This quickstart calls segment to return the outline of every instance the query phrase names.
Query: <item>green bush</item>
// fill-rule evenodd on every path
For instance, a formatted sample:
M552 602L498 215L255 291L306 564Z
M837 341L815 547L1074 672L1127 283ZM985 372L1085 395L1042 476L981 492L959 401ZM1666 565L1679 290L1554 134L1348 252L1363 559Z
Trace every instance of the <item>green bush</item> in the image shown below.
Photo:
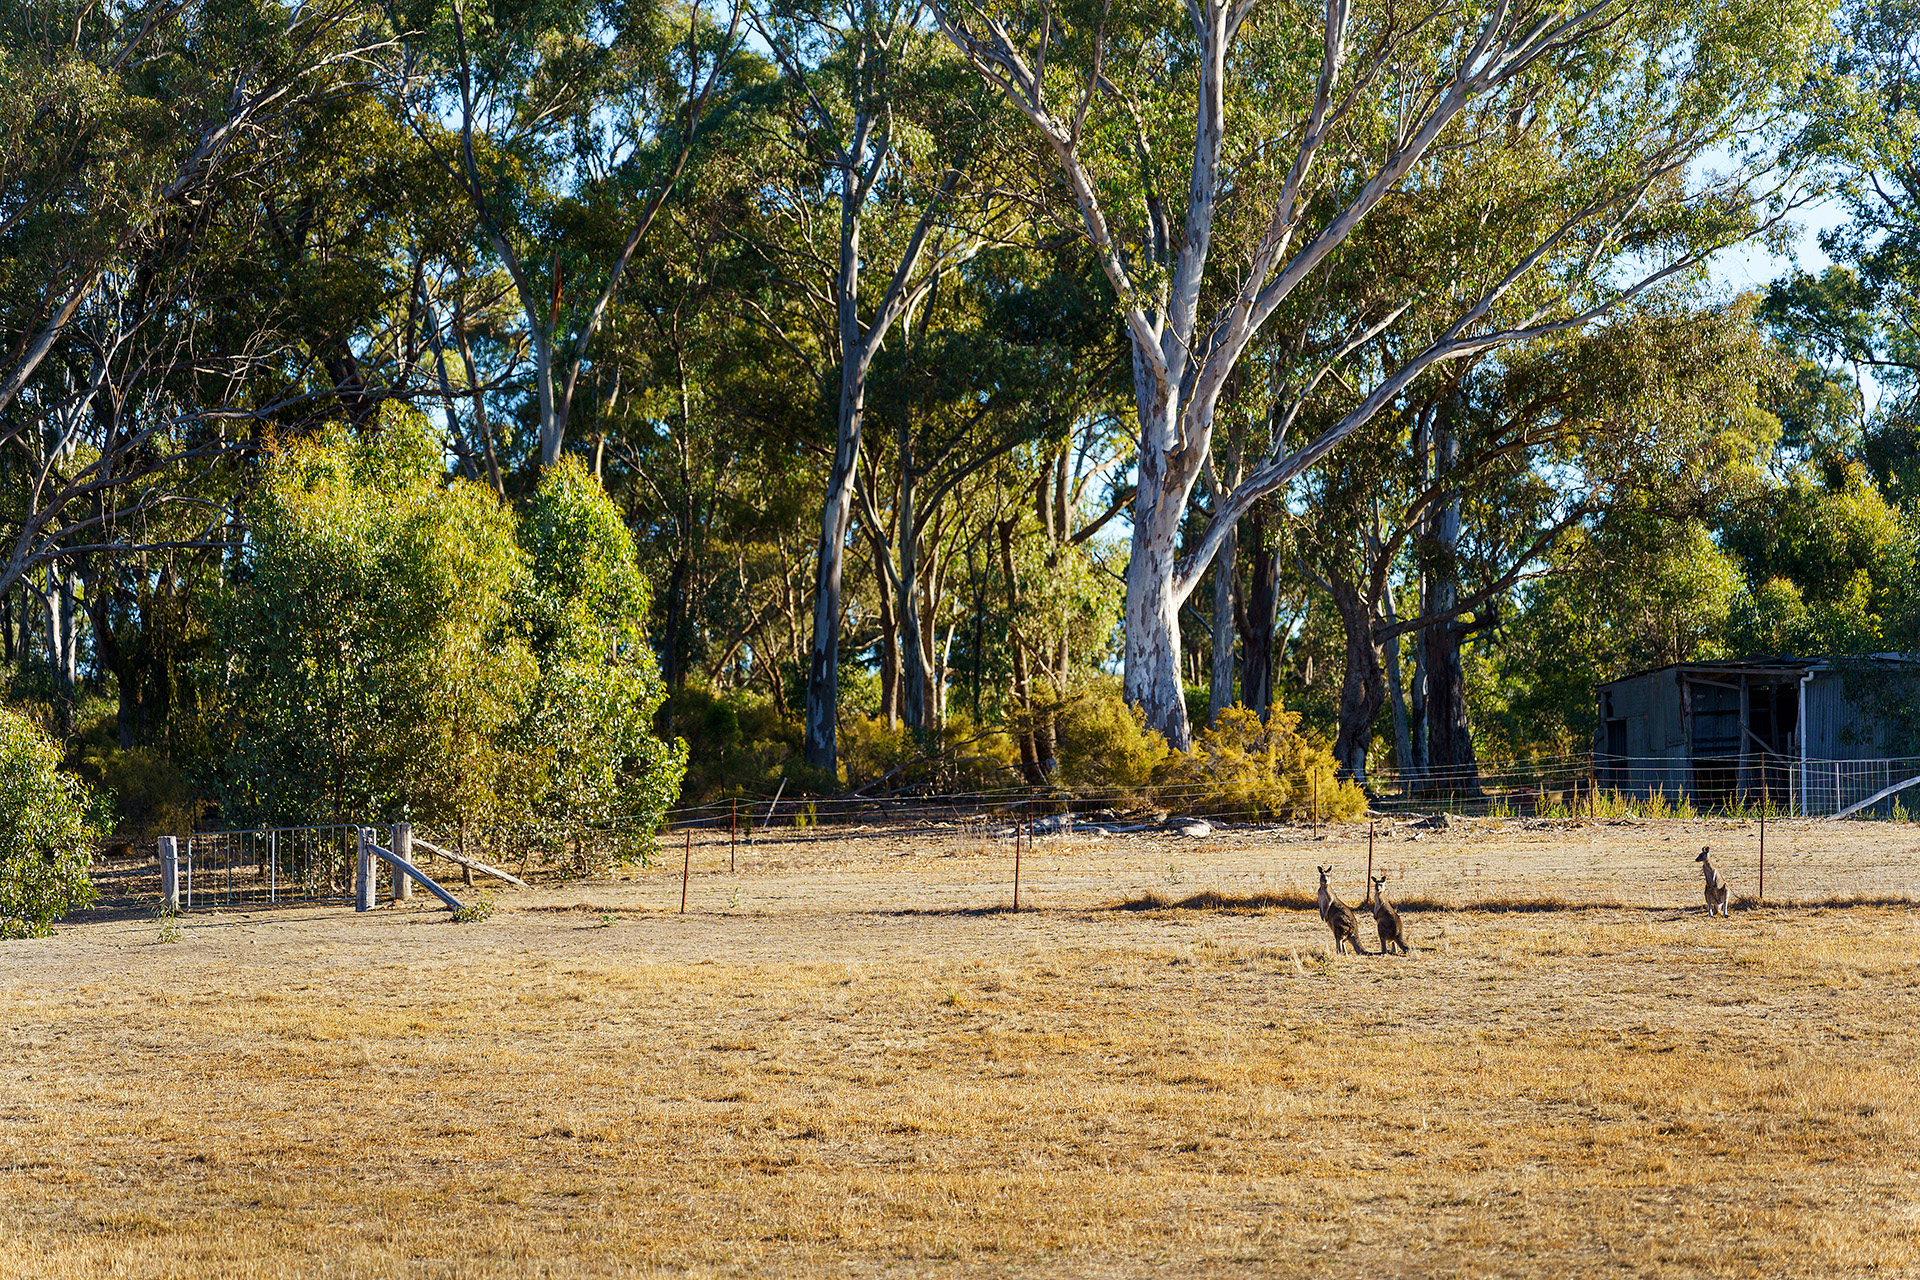
M798 794L825 790L825 773L805 766L801 760L802 730L800 723L781 714L770 700L716 696L704 689L688 687L673 691L654 721L663 736L680 738L687 746L687 767L679 794L680 805L699 805L731 796L770 796L786 778L788 792Z
M107 828L109 807L79 779L59 771L62 749L26 717L10 709L0 707L0 939L48 936L53 923L73 908L93 901L93 890L88 874L92 853Z
M1299 714L1275 708L1265 724L1250 709L1237 705L1224 710L1215 725L1197 735L1191 752L1170 754L1155 774L1154 797L1171 811L1301 819L1351 820L1366 812L1365 794L1350 782L1336 781L1337 763L1328 748L1298 732Z
M1058 757L1057 777L1062 784L1082 796L1125 802L1140 798L1171 751L1162 735L1147 726L1141 710L1126 703L1116 682L1104 682L1073 694L1043 711L1052 718Z
M520 540L531 568L516 612L527 621L537 673L520 719L507 738L535 778L525 839L552 849L588 847L576 836L579 824L615 820L630 834L620 842L618 859L647 861L655 851L655 832L680 792L687 761L685 745L656 738L651 728L666 692L644 630L651 590L638 567L632 536L616 507L583 462L569 456L545 471L520 525ZM602 870L598 859L576 855L562 869L584 874Z

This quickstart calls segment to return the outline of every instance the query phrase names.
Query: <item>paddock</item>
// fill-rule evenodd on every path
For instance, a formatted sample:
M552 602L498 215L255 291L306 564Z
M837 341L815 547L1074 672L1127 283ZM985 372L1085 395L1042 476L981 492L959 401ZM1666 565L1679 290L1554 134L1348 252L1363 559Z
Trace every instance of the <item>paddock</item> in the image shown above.
M428 897L370 910L306 902L155 918L140 868L108 873L108 902L46 940L5 944L0 975L0 1241L10 1274L48 1276L327 1275L348 1276L697 1275L1920 1276L1920 1107L1910 1051L1920 1030L1919 838L1904 823L1770 824L1766 902L1758 903L1753 823L1480 823L1375 829L1373 863L1403 912L1412 956L1335 956L1312 903L1316 861L1352 906L1363 897L1368 829L1219 828L1210 836L1045 837L1022 851L1022 911L1011 908L1012 841L985 827L795 834L729 850L727 832L674 833L659 865L614 879L498 892L488 919L457 925ZM1705 842L1734 888L1732 919L1707 920L1693 856Z

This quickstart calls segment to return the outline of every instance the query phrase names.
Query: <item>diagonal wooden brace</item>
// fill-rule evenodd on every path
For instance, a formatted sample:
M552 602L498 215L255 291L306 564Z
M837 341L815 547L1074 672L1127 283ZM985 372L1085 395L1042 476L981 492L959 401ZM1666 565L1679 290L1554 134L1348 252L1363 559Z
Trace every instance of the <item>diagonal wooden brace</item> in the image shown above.
M370 843L369 848L371 852L387 860L397 871L402 872L440 899L450 910L459 911L463 905L447 891L409 861L383 847Z

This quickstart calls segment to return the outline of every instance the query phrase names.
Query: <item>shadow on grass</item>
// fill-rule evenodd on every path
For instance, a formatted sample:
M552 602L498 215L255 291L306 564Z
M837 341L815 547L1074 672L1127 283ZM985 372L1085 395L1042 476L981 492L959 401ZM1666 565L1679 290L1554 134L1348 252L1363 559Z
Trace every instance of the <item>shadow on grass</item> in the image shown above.
M1657 914L1672 914L1673 907L1634 906L1618 901L1579 901L1558 897L1499 897L1450 902L1422 896L1391 899L1398 912L1557 913L1636 911ZM1097 909L1102 911L1135 912L1196 910L1254 912L1269 910L1318 910L1317 897L1298 891L1274 893L1230 894L1209 890L1178 899L1150 892ZM1744 910L1768 908L1816 909L1866 907L1913 907L1916 900L1910 895L1842 895L1823 898L1760 902L1750 897L1737 899L1734 905Z

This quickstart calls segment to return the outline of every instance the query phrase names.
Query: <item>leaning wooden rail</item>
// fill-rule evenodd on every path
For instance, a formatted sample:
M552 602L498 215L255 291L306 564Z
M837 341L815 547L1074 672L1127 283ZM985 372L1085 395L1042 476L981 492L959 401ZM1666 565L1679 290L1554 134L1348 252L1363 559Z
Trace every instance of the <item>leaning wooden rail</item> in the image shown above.
M377 855L387 861L396 871L416 881L442 901L448 909L457 912L462 911L462 904L446 890L420 870L406 857L378 845L373 838L373 827L360 827L359 832L359 851L357 876L356 911L371 911L376 904L377 883L373 871L373 857ZM405 824L396 824L395 843L408 850L412 842Z
M1920 784L1920 776L1915 776L1889 786L1873 795L1831 815L1827 820L1834 821L1846 818L1857 812L1893 795L1902 790ZM1836 765L1836 777L1838 772Z
M526 882L510 874L459 853L452 852L415 835L413 845L459 865L523 888L530 888Z

